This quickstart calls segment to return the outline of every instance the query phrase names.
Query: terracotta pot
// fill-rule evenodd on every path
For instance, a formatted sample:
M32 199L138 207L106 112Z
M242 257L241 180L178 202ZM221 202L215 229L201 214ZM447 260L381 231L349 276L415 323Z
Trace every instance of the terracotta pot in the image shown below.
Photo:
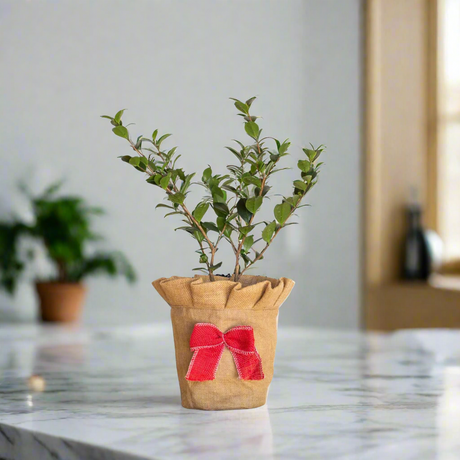
M219 276L215 282L210 282L207 277L197 276L190 278L173 277L156 280L153 285L170 306L176 356L176 364L181 394L182 407L191 409L214 410L243 409L259 407L266 403L269 386L273 376L279 308L289 294L294 285L293 281L285 278L275 279L265 277L243 275L238 283ZM233 346L230 350L225 334L234 328L250 330L253 335L255 348L260 360L262 378L247 378L241 371L241 367L235 358L234 353L250 354L241 347L239 353ZM218 328L216 344L200 343L191 351L191 336L202 334L203 328ZM203 359L198 353L219 346L220 357L215 368L213 359ZM191 379L192 368L199 363L200 369L206 369L206 378L201 380Z
M86 293L86 289L84 285L77 283L40 282L39 282L36 282L36 288L40 302L41 321L52 322L73 322L80 319L84 298Z

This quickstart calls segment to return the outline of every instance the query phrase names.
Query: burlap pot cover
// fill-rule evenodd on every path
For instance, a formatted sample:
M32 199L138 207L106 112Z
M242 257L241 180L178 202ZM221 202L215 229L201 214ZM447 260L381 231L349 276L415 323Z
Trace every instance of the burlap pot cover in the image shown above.
M277 338L278 309L289 295L295 282L287 278L275 279L259 276L243 275L238 283L219 276L213 283L205 276L160 278L152 283L158 292L171 307L171 315L175 345L176 363L183 407L192 409L215 410L240 409L260 407L266 403L269 385L272 379ZM255 346L261 358L264 376L263 380L243 380L239 378L232 355L228 349L224 349L214 380L204 381L190 381L185 379L193 354L190 348L190 338L196 323L211 323L224 333L233 327L242 326L251 326L254 332Z

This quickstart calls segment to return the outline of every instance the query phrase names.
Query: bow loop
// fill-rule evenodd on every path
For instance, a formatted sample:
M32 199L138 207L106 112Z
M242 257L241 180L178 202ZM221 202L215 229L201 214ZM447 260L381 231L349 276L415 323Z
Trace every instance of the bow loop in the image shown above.
M186 377L187 380L194 381L199 381L214 380L223 351L227 347L231 353L235 363L239 378L245 380L260 380L264 378L262 367L261 359L255 347L254 333L252 326L238 326L229 330L224 334L214 325L210 323L196 323L190 339L190 348L194 352Z
M223 344L223 338L224 334L215 326L209 323L199 323L195 325L195 326L190 339L190 346L191 350L194 350L207 347L205 348L215 347Z
M254 336L252 327L248 326L240 326L229 330L228 332L224 334L224 340L227 347L232 348L234 352L245 353L254 353L255 351Z

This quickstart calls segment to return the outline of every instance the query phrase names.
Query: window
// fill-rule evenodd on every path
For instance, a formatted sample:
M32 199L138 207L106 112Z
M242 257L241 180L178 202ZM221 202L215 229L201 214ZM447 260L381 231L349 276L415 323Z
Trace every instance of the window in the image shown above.
M460 0L439 0L438 21L438 107L437 186L438 230L444 242L444 256L447 261L460 258Z

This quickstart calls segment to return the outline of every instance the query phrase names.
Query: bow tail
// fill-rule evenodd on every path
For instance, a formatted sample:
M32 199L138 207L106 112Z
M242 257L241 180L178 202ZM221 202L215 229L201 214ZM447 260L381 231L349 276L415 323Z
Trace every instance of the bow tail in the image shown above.
M261 358L257 351L251 352L241 353L233 349L229 349L233 357L238 374L240 379L245 380L260 380L264 379L264 377Z
M214 380L217 370L224 348L224 343L220 345L202 348L198 347L192 350L194 353L186 375L186 380L193 381L203 381Z

